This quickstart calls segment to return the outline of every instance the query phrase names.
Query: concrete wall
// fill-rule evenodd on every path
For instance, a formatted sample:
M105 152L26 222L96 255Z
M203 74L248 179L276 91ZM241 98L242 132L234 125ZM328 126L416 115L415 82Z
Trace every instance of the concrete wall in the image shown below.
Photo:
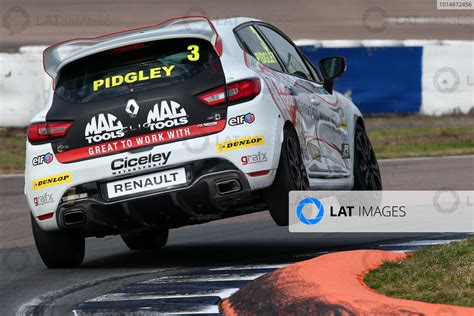
M348 63L348 70L335 84L335 89L351 97L364 113L420 113L428 115L440 115L456 113L468 113L474 111L474 41L407 40L403 41L391 40L333 41L321 41L301 40L297 43L303 51L316 66L321 58L332 56L345 56Z

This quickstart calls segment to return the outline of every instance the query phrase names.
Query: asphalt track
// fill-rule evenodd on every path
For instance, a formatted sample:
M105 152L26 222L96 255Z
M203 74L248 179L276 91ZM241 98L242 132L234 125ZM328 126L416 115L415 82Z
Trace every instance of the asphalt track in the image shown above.
M161 252L130 252L118 237L88 240L85 263L78 269L49 270L44 267L32 243L28 211L23 195L23 178L19 176L1 176L0 181L1 210L0 289L0 315L10 315L19 309L59 315L71 310L73 306L107 293L127 284L154 279L166 279L170 275L180 274L190 276L202 274L208 275L211 268L251 264L265 265L259 271L267 272L271 265L295 261L314 256L325 251L332 251L350 247L356 248L377 247L389 241L417 237L411 236L376 234L291 234L284 228L275 226L266 212L257 213L213 222L196 226L185 227L172 231L168 245ZM435 190L439 189L474 190L474 156L418 159L399 159L380 161L385 190ZM440 239L452 239L454 236L445 236ZM85 308L90 305L78 305Z

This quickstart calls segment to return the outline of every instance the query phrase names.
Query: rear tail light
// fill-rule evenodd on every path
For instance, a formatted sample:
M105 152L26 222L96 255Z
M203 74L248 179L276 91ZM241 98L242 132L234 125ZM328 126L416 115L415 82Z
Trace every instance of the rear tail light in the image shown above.
M221 104L225 102L226 98L225 93L225 89L222 87L210 91L200 95L200 96L197 97L203 102L210 106L213 106Z
M248 79L246 80L239 81L227 85L227 88L223 87L218 88L204 93L198 96L200 100L210 106L220 105L226 102L226 97L228 102L233 103L238 101L240 102L251 99L258 95L261 91L260 79Z
M250 80L245 80L230 84L227 88L228 97L228 101L231 102L238 100L252 98L258 95L261 91L260 80L256 79L252 79Z
M39 142L43 142L59 138L64 137L67 133L72 124L71 122L55 122L51 123L45 122L35 123L31 124L28 128L28 141L33 144Z
M270 172L270 170L261 170L263 171L259 171L248 173L249 176L254 177L264 176L269 174Z
M53 218L54 214L55 213L46 213L48 214L41 215L37 217L39 219L37 220L43 221L48 219Z

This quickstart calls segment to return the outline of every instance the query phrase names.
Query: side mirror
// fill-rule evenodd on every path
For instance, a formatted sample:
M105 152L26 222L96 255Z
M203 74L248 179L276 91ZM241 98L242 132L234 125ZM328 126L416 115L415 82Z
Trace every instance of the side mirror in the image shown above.
M333 87L333 81L340 76L346 71L346 59L343 57L330 57L322 59L319 63L321 72L325 80L324 81L324 88L330 93L332 93Z

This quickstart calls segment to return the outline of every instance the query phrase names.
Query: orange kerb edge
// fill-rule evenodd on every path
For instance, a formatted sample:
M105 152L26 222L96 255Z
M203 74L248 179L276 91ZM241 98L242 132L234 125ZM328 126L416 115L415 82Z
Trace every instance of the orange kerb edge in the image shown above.
M363 282L365 275L385 262L389 261L393 262L405 259L407 255L403 253L390 252L378 250L358 250L332 253L320 256L313 259L301 262L276 270L257 279L248 284L229 298L222 301L220 305L221 311L226 315L253 315L274 313L283 314L296 314L300 313L318 315L322 314L327 315L337 314L344 315L368 315L381 314L404 315L412 314L445 316L452 315L474 315L474 308L422 302L388 297L371 289Z

